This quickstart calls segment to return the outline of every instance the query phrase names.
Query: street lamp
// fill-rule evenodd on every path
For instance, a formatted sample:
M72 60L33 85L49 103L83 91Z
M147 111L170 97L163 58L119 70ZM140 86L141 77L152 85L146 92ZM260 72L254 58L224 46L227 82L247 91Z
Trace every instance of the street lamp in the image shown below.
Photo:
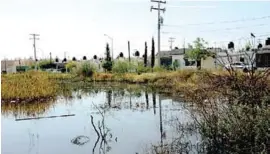
M253 45L253 48L255 48L255 37L256 37L253 33L249 34L251 35L251 38L253 38L253 43L252 41Z
M112 61L113 59L113 38L106 34L103 35L106 36L111 40L111 42L112 48L111 46L112 52Z

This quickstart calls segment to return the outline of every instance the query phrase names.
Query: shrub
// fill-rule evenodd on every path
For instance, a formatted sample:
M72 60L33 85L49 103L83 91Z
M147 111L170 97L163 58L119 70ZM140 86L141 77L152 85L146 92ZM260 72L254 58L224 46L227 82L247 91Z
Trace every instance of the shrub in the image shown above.
M102 65L103 68L107 71L111 71L113 66L113 65L112 61L105 61Z
M66 64L66 68L68 71L68 72L72 71L72 69L76 68L77 64L76 62L72 61L71 61Z
M75 71L76 75L86 77L92 77L94 73L95 71L96 73L96 67L94 66L95 65L88 62L83 62L85 63L79 64L77 66L75 70L74 68L74 73Z
M115 62L112 69L113 73L122 73L135 72L137 65L136 67L137 63L136 65L137 62L133 61L130 62L125 60L119 60Z
M153 68L154 73L155 72L166 72L167 71L164 67L156 66Z
M149 67L145 67L143 63L139 63L137 67L137 71L139 74L144 73L150 72L151 70L151 68Z
M54 68L57 66L49 61L51 60L43 60L39 62L38 63L38 67L41 69L45 69Z
M127 61L123 61L117 60L119 61L115 62L112 69L113 73L125 73L129 72L130 68L129 67L129 63Z

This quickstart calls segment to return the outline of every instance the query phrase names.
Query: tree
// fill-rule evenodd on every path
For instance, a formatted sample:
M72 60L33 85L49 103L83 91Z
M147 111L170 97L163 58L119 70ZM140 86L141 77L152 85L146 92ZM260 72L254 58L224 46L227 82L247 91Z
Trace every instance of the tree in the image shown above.
M107 42L106 46L105 59L107 61L111 61L111 57L109 45Z
M111 59L110 52L109 44L107 42L106 47L105 57L106 55L105 60L105 61L102 66L106 71L111 71L112 69L112 63Z
M95 56L94 54L93 59L95 59L96 61L97 57L96 54Z
M137 57L141 56L140 55L139 51L137 50L136 49L135 56Z
M73 56L72 61L76 61L76 57L74 57Z
M248 51L251 49L251 43L249 42L247 42L245 46L245 50Z
M85 56L83 56L83 60L87 60L87 57Z
M152 43L151 56L151 67L153 68L155 64L155 47L154 38L152 38Z
M120 52L119 57L123 58L124 56L122 52Z
M179 66L179 62L175 59L173 63L173 68L175 72L176 68L180 67Z
M262 48L263 47L261 43L258 44L258 49Z
M67 59L65 58L64 57L63 62L67 62Z
M191 59L196 61L197 63L197 68L200 69L201 65L201 59L211 55L211 53L207 51L205 46L208 44L203 38L198 38L193 42L193 46L189 44L189 48L192 49L186 53L186 56Z
M147 67L147 42L145 42L145 48L144 61L144 66Z
M228 47L228 49L234 49L234 43L233 42L229 42Z
M57 58L56 56L55 62L59 62L58 56Z

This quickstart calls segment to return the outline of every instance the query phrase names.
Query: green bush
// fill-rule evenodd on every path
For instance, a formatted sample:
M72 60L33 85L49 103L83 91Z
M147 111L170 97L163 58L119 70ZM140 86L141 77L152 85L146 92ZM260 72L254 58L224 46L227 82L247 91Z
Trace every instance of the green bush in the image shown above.
M78 66L74 68L73 67L73 72L78 76L88 77L92 77L93 75L96 71L97 70L95 66L93 66L95 65L88 62L85 62L81 64L76 65Z
M111 71L113 66L113 65L112 61L105 61L102 65L103 68L107 71Z
M44 69L42 68L47 68L49 64L50 65L51 64L50 60L42 60L38 62L38 68Z
M77 67L77 63L73 61L71 61L67 63L65 67L66 67L66 68L69 72L73 70L73 69Z
M155 72L166 72L167 71L164 67L156 66L153 68L154 73Z
M128 62L130 61L123 60L119 60L115 62L112 69L113 73L124 73L133 72L137 69L136 62L134 61Z
M113 73L125 73L129 72L129 63L125 61L119 61L115 62L112 68Z
M144 67L144 64L143 63L139 63L137 67L137 73L141 74L142 73L146 73L151 71L151 68L149 67Z

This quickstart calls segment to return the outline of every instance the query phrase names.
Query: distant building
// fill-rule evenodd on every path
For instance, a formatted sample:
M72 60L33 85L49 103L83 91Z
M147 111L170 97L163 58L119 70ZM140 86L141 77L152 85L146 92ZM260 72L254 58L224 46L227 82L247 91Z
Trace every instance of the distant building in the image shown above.
M12 73L16 73L17 71L16 67L19 66L29 66L35 62L32 60L26 59L22 59L20 60L1 60L1 72Z
M177 62L179 65L178 69L183 68L186 66L187 66L187 58L186 60L184 54L190 50L192 49L184 48L176 49L178 48L172 50L166 51L160 51L160 53L157 53L156 58L160 57L160 63L156 65L166 66L170 66L174 63L172 62Z
M261 68L270 67L270 45L266 45L266 46L257 51L256 56L256 66L257 68Z
M265 68L270 67L270 45L267 45L260 49L254 49L247 51L236 51L232 52L225 50L219 50L219 52L216 52L216 54L215 58L211 57L207 57L206 59L202 59L201 62L202 68L208 69L212 69L222 67L227 64L231 63L240 62L251 65L251 62L253 62L253 66L259 68ZM214 52L214 50L213 49L209 50Z

